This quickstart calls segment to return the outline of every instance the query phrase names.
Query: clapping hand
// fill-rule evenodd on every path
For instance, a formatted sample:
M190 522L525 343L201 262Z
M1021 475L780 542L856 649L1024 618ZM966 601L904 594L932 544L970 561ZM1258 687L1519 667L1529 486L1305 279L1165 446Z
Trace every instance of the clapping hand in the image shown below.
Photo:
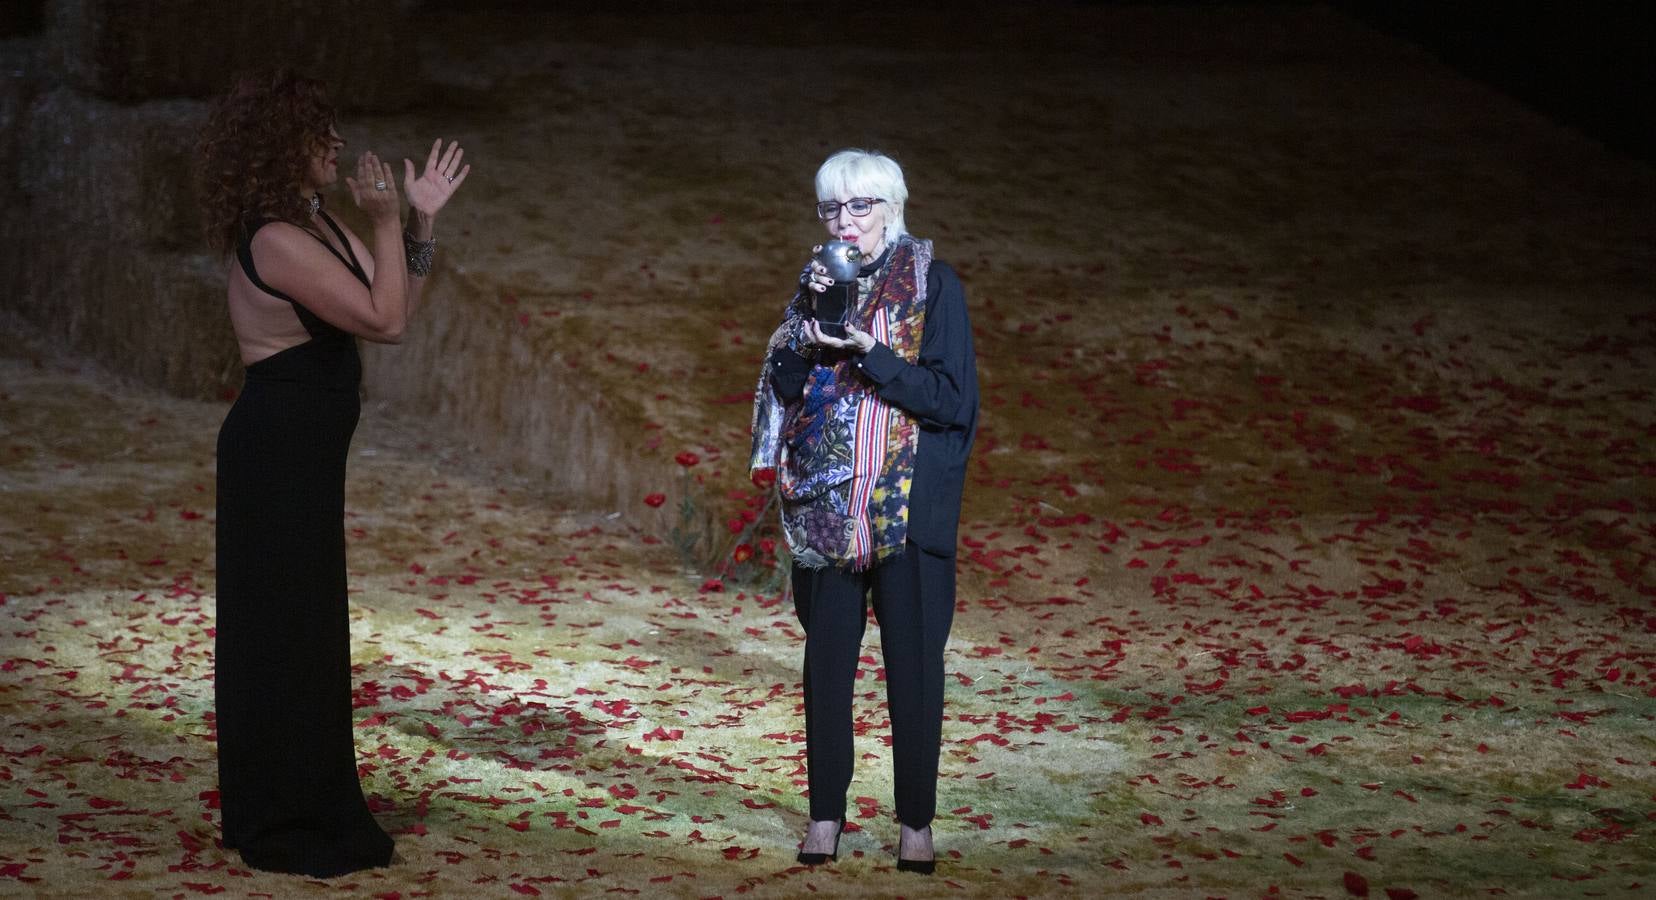
M399 193L390 167L371 152L365 152L359 156L355 177L346 177L346 183L356 205L373 220L398 217L400 213Z
M451 141L446 151L442 150L442 142L439 138L434 143L425 164L424 171L416 177L414 163L405 158L405 189L411 208L418 213L428 218L435 216L464 181L470 170L470 165L461 165L464 153L457 142Z

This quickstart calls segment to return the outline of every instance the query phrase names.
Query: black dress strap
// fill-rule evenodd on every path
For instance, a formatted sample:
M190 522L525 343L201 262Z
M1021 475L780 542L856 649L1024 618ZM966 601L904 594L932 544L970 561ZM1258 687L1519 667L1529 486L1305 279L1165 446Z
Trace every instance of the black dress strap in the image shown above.
M244 229L244 235L236 249L237 258L245 274L253 285L266 293L293 304L299 305L293 298L265 283L257 273L251 250L252 239L262 227L276 220L271 218L249 222Z
M346 263L366 287L371 285L365 270L356 256L350 242L338 224L324 211L318 209L318 213L334 233L349 256L348 261L341 257L341 261ZM340 256L336 251L335 255Z
M270 286L259 277L254 262L251 247L254 236L264 226L279 220L266 218L249 222L244 229L244 237L237 245L236 254L243 271L254 286L268 294L292 304L303 326L312 337L343 331L323 320L294 298ZM356 276L366 286L372 285L339 226L325 213L320 213L323 219L335 233L348 254L349 259L325 239L307 229L306 233L319 242Z

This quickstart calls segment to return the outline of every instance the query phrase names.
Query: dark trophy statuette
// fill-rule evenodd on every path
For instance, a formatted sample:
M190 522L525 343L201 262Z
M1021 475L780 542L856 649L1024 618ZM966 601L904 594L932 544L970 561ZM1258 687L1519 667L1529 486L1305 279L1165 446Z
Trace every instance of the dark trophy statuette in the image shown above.
M815 317L822 334L838 338L846 337L844 323L856 289L856 278L862 263L862 253L854 242L834 240L824 244L816 256L835 283L818 295L815 301Z

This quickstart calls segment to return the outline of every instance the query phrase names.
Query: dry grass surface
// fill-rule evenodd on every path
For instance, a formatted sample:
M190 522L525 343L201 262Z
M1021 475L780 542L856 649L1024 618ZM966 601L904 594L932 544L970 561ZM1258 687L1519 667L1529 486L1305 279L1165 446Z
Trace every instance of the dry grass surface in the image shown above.
M479 169L443 225L443 279L405 347L369 353L371 407L356 441L349 497L362 775L401 858L393 868L322 883L250 873L216 847L210 679L212 439L225 407L158 397L36 347L7 352L0 369L0 888L45 894L728 895L1639 896L1656 878L1656 499L1654 175L1324 10L1109 10L1055 6L871 21L882 39L813 46L785 13L718 22L686 15L444 18L424 60L435 100L419 114L344 123L353 147L411 154L438 132L463 141ZM804 214L814 165L843 144L884 146L910 170L910 225L963 272L976 330L986 407L968 488L943 766L938 878L897 877L877 654L865 669L854 822L841 863L814 872L791 865L804 817L797 625L785 600L684 563L661 538L683 499L718 527L756 502L745 475L747 400L760 351L815 227ZM831 108L820 100L875 76L890 79Z

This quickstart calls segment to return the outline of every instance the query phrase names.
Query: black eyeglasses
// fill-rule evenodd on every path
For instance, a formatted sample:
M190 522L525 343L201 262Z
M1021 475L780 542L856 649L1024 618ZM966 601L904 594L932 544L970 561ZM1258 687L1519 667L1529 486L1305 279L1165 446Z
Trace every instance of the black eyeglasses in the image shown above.
M820 220L829 220L837 217L842 207L855 217L865 217L871 212L875 204L887 202L883 199L877 198L854 198L842 204L837 201L824 201L816 204L816 211Z

